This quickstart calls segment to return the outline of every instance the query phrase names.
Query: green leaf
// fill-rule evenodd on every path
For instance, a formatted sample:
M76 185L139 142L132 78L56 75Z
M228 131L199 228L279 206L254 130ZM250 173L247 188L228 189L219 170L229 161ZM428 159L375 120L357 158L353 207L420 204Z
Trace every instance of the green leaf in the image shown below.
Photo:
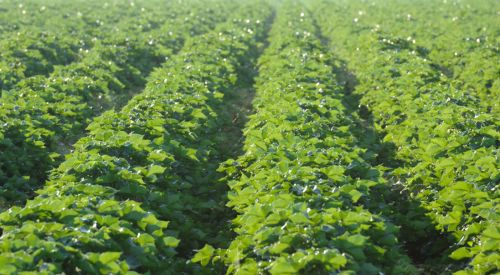
M215 251L215 249L211 246L207 244L205 246L196 253L192 259L192 262L200 262L202 266L206 266L209 262L211 258L212 258Z
M201 119L205 119L207 118L205 114L201 111L203 110L198 109L194 109L192 113L190 114L195 118Z
M368 239L368 237L362 235L356 234L358 235L353 235L348 237L347 240L352 244L356 246L363 246Z
M99 255L99 261L102 263L106 264L112 262L113 262L119 259L121 255L121 252L105 252Z
M117 201L113 200L107 200L105 201L99 205L98 210L98 212L114 211L119 209L119 204Z
M15 274L17 270L15 266L8 264L6 265L1 265L0 268L0 273L3 274Z
M327 168L326 168L323 170L326 175L331 179L335 181L342 181L344 177L345 168L341 166L331 166Z
M34 145L41 148L45 148L45 146L44 142L40 141L36 141L35 140Z
M197 161L199 161L198 157L196 156L197 152L197 150L192 148L188 148L187 150L187 154L186 155L191 159Z
M465 247L461 247L453 252L450 256L452 259L456 260L460 260L465 258L469 258L472 257L472 253L466 248Z
M329 159L323 154L317 154L314 160L314 162L320 165L325 165L329 163Z
M468 191L474 188L473 185L466 182L457 182L453 184L450 187L455 190L459 190Z
M308 223L309 221L306 216L302 213L296 213L291 216L290 217L289 219L293 222L298 224L303 223Z
M290 246L290 245L285 243L279 242L276 243L270 247L269 251L274 254L278 254L282 252Z
M290 263L285 259L283 258L278 258L278 260L274 263L271 266L270 273L273 274L293 274L299 271Z
M170 236L163 238L163 241L166 246L173 247L177 247L180 242L180 240Z
M500 235L499 228L494 225L490 225L483 231L482 235L486 236L487 237L495 239L500 240Z
M154 165L150 167L148 171L148 175L147 175L148 177L156 174L163 174L166 169L167 168L158 165Z
M150 153L148 157L148 160L155 161L161 161L165 160L168 156L166 153L158 150L155 150Z
M47 206L48 210L52 211L53 212L61 212L66 206L65 202L60 200L54 199L54 200L50 202Z
M355 203L360 199L363 194L364 193L362 193L355 189L354 189L350 191L349 194L350 195L353 202Z
M254 259L247 259L244 263L240 265L238 269L235 271L235 275L251 275L258 274L258 265Z
M145 246L150 244L154 246L155 240L151 235L144 233L142 234L140 234L140 236L136 238L138 244L142 245L140 246Z
M335 255L335 256L330 258L329 261L329 262L333 267L338 269L345 266L347 263L347 259L345 256L341 255Z

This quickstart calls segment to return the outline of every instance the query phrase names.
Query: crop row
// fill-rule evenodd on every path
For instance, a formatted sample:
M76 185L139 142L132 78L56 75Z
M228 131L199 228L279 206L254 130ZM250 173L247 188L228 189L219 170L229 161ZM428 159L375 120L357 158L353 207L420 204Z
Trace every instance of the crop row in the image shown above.
M475 107L484 107L483 111L500 113L500 94L496 91L500 91L500 61L498 57L499 46L498 35L498 30L494 27L498 21L497 11L500 7L499 2L486 0L470 1L459 2L433 2L426 5L417 7L404 3L385 5L385 9L380 12L373 12L373 17L369 21L383 22L381 29L394 37L411 41L421 56L429 60L431 64L442 72L441 78L451 82L459 89L466 91L481 99ZM381 14L392 14L396 16L388 18ZM424 20L424 18L432 18L432 20Z
M184 12L157 29L141 32L131 32L124 35L117 34L107 43L96 42L93 48L79 61L66 66L57 67L49 77L37 76L25 79L19 83L15 89L5 91L0 99L0 180L1 184L0 197L4 205L22 202L34 192L47 177L48 171L62 161L62 155L69 151L73 142L81 136L91 119L106 109L124 104L129 97L145 83L145 75L169 56L178 51L187 37L206 32L222 19L221 13L226 10L215 1L212 10L201 7L197 10L179 7Z
M25 207L13 207L0 215L0 226L3 231L0 247L0 273L11 274L21 271L53 272L118 273L129 271L177 274L187 270L186 258L201 240L205 240L211 228L207 223L215 223L209 215L218 206L213 198L217 196L217 183L208 180L214 172L205 169L218 153L214 149L216 141L204 137L217 137L223 119L218 117L224 106L224 95L236 89L239 70L254 58L254 48L260 44L271 9L263 3L256 2L242 7L230 14L228 21L219 25L215 30L189 39L181 52L170 59L152 74L144 92L132 98L120 112L112 111L105 112L88 127L89 133L75 144L75 149L55 171L37 197L27 202ZM178 257L174 248L179 245Z
M15 33L0 40L0 90L8 90L14 87L18 82L26 77L37 75L45 75L49 73L53 70L55 65L63 65L68 64L78 59L80 49L84 50L88 49L87 43L77 37L66 34L30 33Z
M167 18L177 12L171 9L167 14L164 9L170 7L167 2L151 0L153 1L135 3L126 1L114 1L110 2L90 1L77 0L70 2L62 0L56 0L48 2L42 2L35 0L26 0L22 1L4 0L0 9L0 37L4 39L11 34L32 32L33 33L45 32L56 33L70 33L79 36L88 34L94 36L105 29L110 31L116 28L119 23L128 20L139 20L136 22L146 27L149 23L165 20L160 17L155 19L155 16L162 15Z
M443 78L440 71L424 56L420 55L418 43L408 42L381 30L375 30L347 19L345 9L329 2L317 5L316 16L321 19L323 29L330 39L336 52L345 60L349 61L350 67L356 76L358 84L353 91L359 98L367 120L373 120L377 131L383 143L378 160L388 166L384 177L405 195L395 205L394 213L400 213L395 218L406 233L400 237L411 243L424 261L436 266L436 258L440 258L442 264L451 265L443 267L460 274L492 272L500 267L499 240L499 210L500 194L497 186L499 178L498 141L500 136L498 120L495 114L478 106L483 98L480 91L466 90L467 85L456 79ZM420 208L400 209L407 199L416 202ZM436 230L447 233L438 240L428 232ZM325 9L339 16L326 16ZM424 216L415 216L421 210L425 211Z
M134 38L140 33L145 34L142 39L152 43L157 42L151 32L158 29L169 21L176 20L177 25L189 14L188 6L174 3L166 3L148 2L137 6L121 1L110 4L95 2L88 4L82 4L82 10L74 11L75 3L71 1L70 5L62 3L53 7L51 2L43 11L39 11L43 3L35 2L23 3L22 8L8 6L8 12L18 12L18 8L32 11L25 17L38 22L32 22L14 31L5 33L0 41L0 89L5 90L15 88L17 83L27 77L38 75L47 75L52 72L57 65L66 65L83 59L90 49L95 45L108 45L119 44L126 38ZM7 13L7 17L12 19L13 14ZM53 18L47 19L52 13L56 13ZM176 30L162 30L166 34L170 31ZM191 1L190 5L197 2Z
M116 5L106 8L97 6L98 1L90 5L94 10L87 10L75 11L73 6L69 6L62 3L58 6L43 6L43 3L31 2L20 4L20 7L11 6L15 3L9 2L6 6L7 11L5 17L11 19L6 25L15 25L16 20L26 18L31 23L12 31L3 34L0 44L0 89L7 90L14 88L17 83L24 78L36 75L46 75L53 71L55 65L64 65L83 59L86 52L96 44L104 44L111 45L131 33L144 32L163 24L169 19L173 18L178 14L170 12L161 16L125 5ZM167 9L171 10L177 6L164 5ZM21 13L28 11L28 15L19 14L16 17L15 13ZM148 9L153 7L145 5Z
M343 104L344 94L332 76L332 57L322 45L318 36L314 19L303 6L289 1L279 8L270 35L269 46L259 60L259 76L256 83L255 113L250 118L244 131L245 139L244 154L236 160L228 160L221 168L226 174L230 188L228 205L239 214L233 221L236 235L227 249L216 249L208 245L199 251L193 259L204 264L221 261L228 265L228 273L243 274L295 274L299 273L326 274L343 271L369 273L388 272L393 274L410 273L415 270L400 249L397 238L398 228L384 217L368 210L365 206L375 204L384 209L384 204L371 194L373 188L384 188L384 182L377 170L364 161L364 149L358 146L356 137L352 135L350 128L353 123L350 110Z

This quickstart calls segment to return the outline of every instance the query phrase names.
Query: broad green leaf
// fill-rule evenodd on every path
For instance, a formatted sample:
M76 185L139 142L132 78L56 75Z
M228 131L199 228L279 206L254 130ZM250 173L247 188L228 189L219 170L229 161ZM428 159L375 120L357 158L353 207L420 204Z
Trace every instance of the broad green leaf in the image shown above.
M148 175L147 175L148 177L156 174L163 174L166 169L166 168L161 166L155 165L154 165L150 167L148 171Z
M278 260L271 265L271 269L268 271L272 274L293 274L299 271L290 263L285 259L283 258L278 258Z
M450 257L455 260L461 260L465 258L469 258L473 255L472 254L467 248L463 247L460 248L456 250L451 253Z
M119 259L121 255L121 252L105 252L99 255L99 261L102 263L107 264L111 262L115 261Z
M195 254L192 260L194 262L200 262L202 266L206 266L209 262L213 256L215 249L211 246L207 244Z
M164 236L163 241L166 246L174 247L177 247L180 242L180 240L173 237L167 236L169 237L165 237Z
M363 194L364 193L362 193L355 189L354 189L350 191L349 194L350 195L353 202L355 203L360 199Z

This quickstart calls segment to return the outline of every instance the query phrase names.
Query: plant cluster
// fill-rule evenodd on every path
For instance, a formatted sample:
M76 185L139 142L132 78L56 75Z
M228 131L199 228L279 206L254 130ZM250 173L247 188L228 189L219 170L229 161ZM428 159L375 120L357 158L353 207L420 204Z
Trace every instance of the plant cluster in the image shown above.
M163 23L153 28L138 29L136 20L128 20L119 26L126 31L93 42L92 48L81 53L79 60L65 66L56 66L49 76L39 75L25 78L10 90L4 91L0 99L0 151L0 208L25 201L40 187L47 178L48 172L63 160L62 156L70 151L73 143L83 135L86 127L94 117L106 110L123 106L132 95L144 87L147 76L154 68L179 51L187 38L207 32L224 18L220 16L224 10L221 2L208 9L201 6L198 10L175 3L169 4L167 8L178 9L177 13L165 18ZM226 9L231 10L231 4Z
M464 38L450 49L435 44L434 38L419 30L416 40L401 37L403 23L380 26L371 25L375 18L381 20L383 15L370 15L365 23L362 15L357 21L345 20L360 8L360 3L342 6L324 2L315 13L320 16L323 30L341 57L349 62L349 67L356 76L358 83L352 91L365 111L365 119L370 120L384 145L374 151L380 156L377 161L387 166L384 177L394 186L398 186L404 196L392 199L395 203L393 211L405 233L401 236L424 262L431 265L442 264L446 268L459 274L492 272L500 267L499 243L500 239L499 229L500 195L498 185L500 178L498 152L500 133L498 102L484 100L490 97L499 97L492 86L483 85L483 81L498 81L493 75L499 73L499 64L480 57L481 62L485 64L484 75L479 71L475 78L463 77L471 72L470 64L460 66L455 59L448 60L452 75L446 75L440 65L450 50L459 52L465 64L469 58L477 58L478 51L487 55L494 50L494 41L482 41L487 45L479 50ZM406 25L417 27L422 18L412 15ZM336 14L346 16L324 17L326 7ZM441 232L437 240L433 230ZM459 27L451 35L458 35ZM412 205L408 207L408 200L413 201Z
M181 51L167 61L151 75L144 91L130 100L121 111L108 111L97 117L87 128L89 133L74 145L74 151L66 155L66 160L54 170L49 180L34 199L28 201L24 207L13 207L0 215L0 226L3 230L0 252L0 273L14 274L20 271L35 271L41 273L119 273L146 272L178 274L194 268L185 264L197 243L205 240L213 220L205 216L218 206L210 199L217 185L209 180L212 172L201 167L208 166L215 141L198 138L211 132L213 137L218 130L217 113L224 105L224 93L232 91L238 79L238 68L254 57L252 48L257 46L266 29L265 23L271 14L271 9L263 3L256 2L232 12L228 20L206 34L189 38Z

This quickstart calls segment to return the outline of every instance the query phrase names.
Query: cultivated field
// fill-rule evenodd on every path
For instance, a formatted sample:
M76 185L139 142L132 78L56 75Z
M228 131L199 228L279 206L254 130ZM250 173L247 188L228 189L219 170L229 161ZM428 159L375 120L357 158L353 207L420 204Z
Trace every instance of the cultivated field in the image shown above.
M0 274L409 274L497 274L500 270L500 2L495 0L281 0L89 0L0 0Z

